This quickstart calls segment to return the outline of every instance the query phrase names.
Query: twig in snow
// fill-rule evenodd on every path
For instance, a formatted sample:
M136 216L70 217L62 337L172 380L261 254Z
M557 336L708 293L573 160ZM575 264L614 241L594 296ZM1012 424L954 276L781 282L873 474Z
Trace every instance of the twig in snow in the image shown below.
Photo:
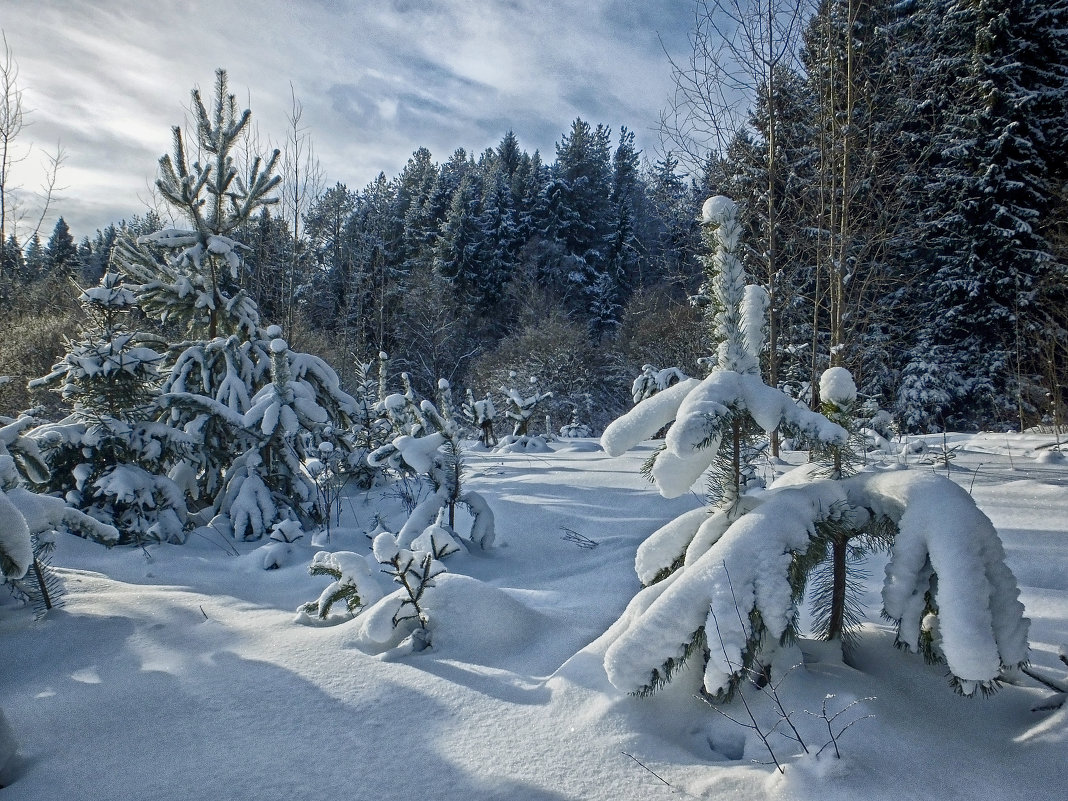
M575 544L579 547L585 549L594 549L599 543L584 535L576 531L565 526L560 526L560 529L565 532L563 539L567 541Z
M631 754L627 752L623 751L621 753L632 760L638 765L676 793L679 793L688 798L698 798L680 789L669 782Z
M836 733L832 725L841 715L861 702L876 700L872 697L854 700L832 715L828 715L828 701L835 696L829 693L824 699L820 713L807 712L807 713L824 721L830 738L820 749L817 753L817 758L829 746L833 745L836 757L841 758L838 741L844 732L860 721L875 717L871 713L854 719L840 728Z
M621 753L631 759L642 768L652 775L664 784L670 787L673 785L655 772L635 757L629 753L625 751Z

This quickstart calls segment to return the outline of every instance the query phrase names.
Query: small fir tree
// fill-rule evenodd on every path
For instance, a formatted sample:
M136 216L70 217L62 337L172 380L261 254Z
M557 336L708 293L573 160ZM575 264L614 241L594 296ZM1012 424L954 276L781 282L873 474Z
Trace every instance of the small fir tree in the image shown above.
M465 505L474 517L468 541L484 549L491 547L494 539L494 522L492 512L482 495L462 488L463 465L459 428L453 414L450 385L442 378L439 382L439 406L425 400L417 403L413 395L396 395L387 397L385 404L413 433L403 433L373 452L368 458L372 465L423 475L431 485L432 494L416 505L409 518L397 534L398 545L403 548L419 547L439 558L458 549L458 537L455 530L455 509L457 504Z
M471 390L467 388L465 401L462 407L462 411L468 424L478 432L478 441L485 448L493 447L498 441L494 431L493 424L497 413L489 393L482 400L476 400Z
M166 476L165 454L192 451L194 445L186 436L154 421L159 384L157 367L162 357L150 346L146 337L127 328L126 321L137 300L116 272L107 272L97 286L82 291L80 299L87 322L79 340L70 343L68 353L47 376L30 382L30 387L51 386L74 407L71 415L60 423L41 426L34 432L51 470L46 490L63 495L71 505L119 529L122 543L153 541L182 542L187 512L180 488Z

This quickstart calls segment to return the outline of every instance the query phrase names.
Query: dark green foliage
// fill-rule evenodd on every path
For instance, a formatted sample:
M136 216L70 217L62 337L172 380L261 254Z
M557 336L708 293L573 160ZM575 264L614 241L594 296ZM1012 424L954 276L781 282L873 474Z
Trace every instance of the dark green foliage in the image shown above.
M634 691L634 695L647 698L666 685L694 654L700 653L707 659L708 644L704 626L696 630L688 641L681 645L681 656L670 658L658 669L653 671L648 684Z
M41 618L49 611L63 606L64 585L61 578L51 565L51 559L56 547L52 538L34 534L31 538L34 557L33 562L26 576L15 584L16 591L24 595L27 601L34 609L36 618Z
M339 567L324 560L315 560L309 568L311 576L330 576L337 585L326 597L301 605L300 610L316 616L321 619L326 619L334 605L343 600L348 611L352 614L363 605L355 584L342 582L343 574Z

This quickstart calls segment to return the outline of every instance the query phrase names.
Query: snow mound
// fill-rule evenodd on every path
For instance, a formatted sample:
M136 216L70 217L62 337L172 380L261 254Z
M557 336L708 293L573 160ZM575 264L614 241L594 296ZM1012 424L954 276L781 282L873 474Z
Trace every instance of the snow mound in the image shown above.
M819 385L820 397L841 407L846 407L856 401L857 395L857 388L851 375L847 369L840 367L833 367L824 371L820 378Z
M464 575L446 573L437 577L422 600L430 623L432 647L427 653L436 658L503 669L517 669L530 661L532 653L541 649L543 640L551 633L551 621L547 616L530 608L504 590ZM408 629L391 630L391 620L403 596L403 591L398 591L383 599L356 619L356 632L349 644L365 653L380 654L399 646L409 633Z
M517 436L509 435L502 438L499 444L494 450L499 453L547 453L552 451L544 437L533 435L527 435Z

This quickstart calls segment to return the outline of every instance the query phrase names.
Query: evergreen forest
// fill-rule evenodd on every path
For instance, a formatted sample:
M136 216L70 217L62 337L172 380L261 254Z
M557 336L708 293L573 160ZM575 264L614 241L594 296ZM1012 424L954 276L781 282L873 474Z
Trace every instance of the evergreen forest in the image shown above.
M264 320L280 324L290 345L326 358L349 388L380 351L428 397L441 377L480 396L501 392L513 373L553 394L548 413L553 429L575 418L597 432L631 405L630 385L646 364L697 375L710 335L702 321L700 204L709 195L728 195L740 205L747 272L770 294L768 344L761 358L768 382L818 409L818 375L829 366L847 367L870 407L888 410L901 432L1022 428L1062 423L1068 358L1068 2L960 0L824 0L811 7L780 3L698 2L691 64L673 64L679 92L660 122L663 146L656 154L638 150L633 131L579 119L565 123L553 153L528 152L515 131L503 131L496 147L444 155L417 148L401 172L353 189L299 161L304 140L295 123L279 166L278 202L264 205L230 235L245 246L231 289L244 289ZM64 399L25 383L49 372L83 322L76 287L91 288L113 267L115 244L171 226L162 203L88 235L71 232L61 216L48 238L5 219L0 264L5 341L0 351L0 413L42 405L58 417ZM700 102L699 89L729 78L750 88L742 106ZM733 9L749 44L740 45L713 22ZM142 315L136 324L173 343L180 334ZM743 68L721 55L748 48L751 56ZM763 8L768 25L742 11Z

